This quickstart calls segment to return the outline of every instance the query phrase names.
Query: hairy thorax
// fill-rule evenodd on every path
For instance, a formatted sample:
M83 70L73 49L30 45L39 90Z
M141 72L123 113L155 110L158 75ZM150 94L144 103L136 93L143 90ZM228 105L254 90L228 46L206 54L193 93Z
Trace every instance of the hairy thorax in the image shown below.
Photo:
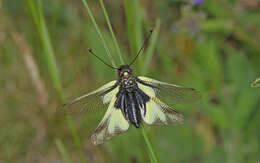
M120 82L120 84L122 88L130 91L134 89L136 86L136 82L134 77L130 77L126 78L122 78Z

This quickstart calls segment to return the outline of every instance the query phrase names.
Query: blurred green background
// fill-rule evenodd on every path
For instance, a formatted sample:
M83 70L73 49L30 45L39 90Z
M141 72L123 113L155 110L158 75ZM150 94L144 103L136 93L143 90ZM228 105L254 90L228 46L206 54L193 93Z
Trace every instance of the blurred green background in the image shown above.
M155 27L155 32L149 45L133 67L136 75L145 75L163 81L196 88L202 92L202 99L194 104L186 104L173 106L185 115L185 124L181 126L145 126L146 131L159 162L174 163L217 163L221 162L232 163L256 163L260 161L260 114L259 110L260 102L260 89L249 86L260 74L260 2L256 0L220 0L216 1L202 0L105 0L104 2L123 56L125 63L129 63L141 45L142 41L148 35L150 27ZM29 0L0 0L0 152L0 162L130 162L134 163L150 161L149 152L140 131L132 127L125 133L97 147L93 146L90 142L91 133L96 127L104 114L105 110L72 116L73 126L69 117L63 116L57 116L56 111L62 103L92 90L107 82L117 78L115 72L100 62L86 51L91 46L95 53L110 63L111 59L107 56L106 51L81 0L42 0L42 7L37 1ZM87 0L99 27L117 65L121 64L101 7L99 1Z

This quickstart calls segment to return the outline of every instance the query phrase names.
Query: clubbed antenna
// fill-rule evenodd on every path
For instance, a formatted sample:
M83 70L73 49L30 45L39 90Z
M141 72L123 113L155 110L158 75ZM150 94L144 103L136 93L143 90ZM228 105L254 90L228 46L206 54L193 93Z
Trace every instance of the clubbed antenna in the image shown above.
M129 65L130 66L133 64L138 57L140 53L141 53L145 46L148 42L149 41L153 31L153 29L150 29L150 33L149 34L143 43L143 44L135 57Z

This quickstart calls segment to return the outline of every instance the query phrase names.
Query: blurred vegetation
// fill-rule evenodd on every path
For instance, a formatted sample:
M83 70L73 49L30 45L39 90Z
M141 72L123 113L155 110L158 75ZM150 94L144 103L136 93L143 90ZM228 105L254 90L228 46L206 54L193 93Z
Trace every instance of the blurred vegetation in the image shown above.
M250 85L260 74L260 4L259 0L231 0L225 1L173 0L153 1L143 0L117 0L111 1L105 0L104 4L106 8L125 63L129 63L140 47L143 40L148 34L151 27L155 27L155 32L149 46L133 67L137 76L144 75L163 81L179 84L195 88L201 91L203 98L197 103L172 106L185 115L186 120L184 126L145 126L159 162L177 162L186 163L195 162L216 163L220 162L235 163L254 163L260 161L260 131L258 126L260 122L260 90ZM90 144L90 135L104 115L104 110L73 117L74 125L66 122L69 118L57 116L56 110L64 101L63 94L67 99L71 99L91 90L109 81L117 78L114 72L87 53L87 48L91 47L99 56L110 62L105 49L86 10L82 1L42 0L42 5L44 20L39 17L35 19L30 7L26 1L16 0L0 0L0 107L0 162L80 162L80 155L88 162L150 162L147 148L139 130L131 128L125 133L100 146L96 147ZM123 61L118 57L118 52L99 1L87 0L116 65L120 65ZM42 30L47 32L50 45L45 44ZM45 23L45 29L41 29L36 21Z

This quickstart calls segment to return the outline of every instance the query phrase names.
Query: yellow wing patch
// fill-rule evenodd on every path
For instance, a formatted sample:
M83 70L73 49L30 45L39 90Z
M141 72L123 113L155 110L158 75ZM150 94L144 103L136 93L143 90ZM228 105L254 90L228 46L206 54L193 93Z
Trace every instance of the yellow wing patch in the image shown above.
M165 82L163 82L157 80L142 76L139 76L138 78L144 81L155 83L160 84L169 85L177 87L182 87L174 84L170 84Z
M97 145L102 143L107 140L111 139L112 137L116 136L121 133L125 131L129 128L129 124L127 120L126 121L120 109L114 108L114 104L116 100L116 96L114 95L109 105L108 109L105 114L105 115L102 120L98 126L95 130L91 137L91 140L94 145Z
M145 122L150 125L160 123L164 123L166 122L166 118L164 112L163 113L159 105L153 101L151 99L150 101L146 103L146 115L142 114L142 117Z
M156 93L153 88L149 87L139 83L136 84L138 84L138 88L139 88L144 92L150 97L155 97ZM144 79L137 77L142 80Z
M139 76L138 78L144 81L153 82L160 83L164 83L157 80L150 78L142 76Z
M144 121L144 122L150 125L172 125L183 124L184 120L184 118L182 114L176 110L170 107L166 104L162 102L157 98L156 97L152 97L149 102L146 103L146 112L145 117L143 113L142 112L142 117Z
M139 83L138 82L138 87L145 93L150 97L150 102L149 100L146 104L146 112L145 116L144 113L143 109L141 109L142 117L145 123L149 124L150 125L172 125L183 124L184 118L182 114L176 110L172 108L157 98L156 97L156 93L154 89L152 88ZM149 78L143 77L138 77L139 79L148 81L152 81L154 80Z
M103 104L108 104L111 100L113 97L114 96L115 96L119 89L118 87L116 88L110 92L109 92L102 97ZM108 83L97 89L96 91L92 92L93 93L100 92L100 91L113 86L116 82L117 81L112 81Z
M104 95L102 100L103 102L103 104L108 104L117 93L119 90L118 86L117 88L116 88L110 92Z

